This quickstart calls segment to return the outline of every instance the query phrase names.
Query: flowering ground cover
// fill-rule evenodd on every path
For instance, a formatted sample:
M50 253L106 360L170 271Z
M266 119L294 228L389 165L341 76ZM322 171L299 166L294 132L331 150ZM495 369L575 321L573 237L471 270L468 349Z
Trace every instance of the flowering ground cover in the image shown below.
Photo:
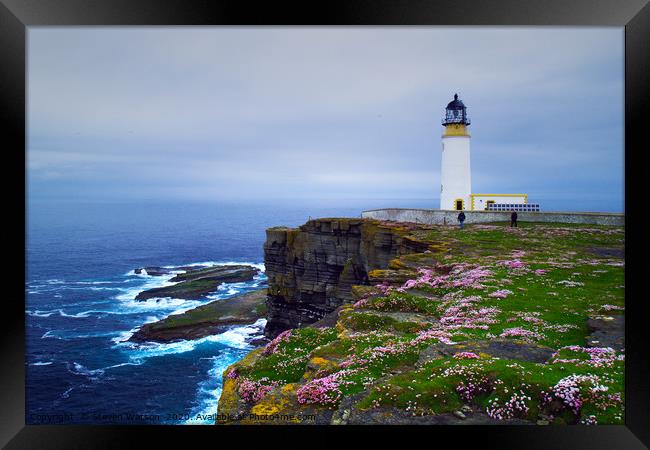
M219 409L223 414L261 409L288 414L309 410L331 419L331 423L389 422L397 413L406 424L409 417L436 417L448 415L458 421L476 416L495 423L518 420L541 424L616 424L624 422L624 345L607 346L608 333L619 333L611 342L622 342L622 329L594 332L599 323L619 323L624 317L624 235L622 227L521 223L519 228L508 228L505 224L469 225L463 230L442 226L413 227L412 237L432 244L432 252L400 256L386 269L369 273L371 285L353 289L358 300L341 308L335 327L308 327L287 331L225 372L224 392Z

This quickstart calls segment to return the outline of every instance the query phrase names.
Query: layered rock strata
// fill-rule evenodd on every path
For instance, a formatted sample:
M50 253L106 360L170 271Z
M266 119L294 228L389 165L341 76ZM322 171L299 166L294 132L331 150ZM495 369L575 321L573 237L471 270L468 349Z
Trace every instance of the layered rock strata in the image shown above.
M311 220L298 228L277 227L268 229L264 249L266 273L269 285L267 303L268 312L265 333L268 337L274 337L286 329L300 327L319 320L342 304L353 300L352 286L368 284L370 271L388 268L390 261L401 255L426 251L430 245L408 235L408 228L366 219L331 218Z

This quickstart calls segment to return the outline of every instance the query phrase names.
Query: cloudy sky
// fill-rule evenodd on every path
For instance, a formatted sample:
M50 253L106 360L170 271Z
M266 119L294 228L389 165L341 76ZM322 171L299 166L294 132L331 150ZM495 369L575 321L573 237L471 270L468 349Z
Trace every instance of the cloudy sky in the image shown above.
M30 28L28 35L28 194L31 199L60 200L185 200L327 198L432 199L437 207L440 182L441 119L446 105L458 91L471 117L473 192L528 192L530 201L564 208L621 211L623 207L624 42L622 28L455 28L447 27L193 28Z

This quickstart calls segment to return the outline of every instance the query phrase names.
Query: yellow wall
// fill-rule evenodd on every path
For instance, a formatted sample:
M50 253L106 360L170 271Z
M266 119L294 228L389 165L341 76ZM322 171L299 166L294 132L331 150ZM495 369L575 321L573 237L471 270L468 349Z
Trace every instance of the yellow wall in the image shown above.
M468 131L466 125L462 124L449 124L445 126L445 130L443 136L470 136Z

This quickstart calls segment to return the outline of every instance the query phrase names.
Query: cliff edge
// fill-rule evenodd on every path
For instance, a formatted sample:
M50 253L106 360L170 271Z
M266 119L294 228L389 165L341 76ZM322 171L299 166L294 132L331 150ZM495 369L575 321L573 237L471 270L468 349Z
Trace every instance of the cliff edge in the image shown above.
M267 238L264 247L264 260L269 288L267 303L267 325L264 334L272 338L287 329L300 327L315 322L344 303L353 301L352 285L368 285L372 270L387 268L391 260L401 255L427 251L431 244L419 241L409 234L409 227L404 225L393 225L366 219L332 218L312 220L296 229L280 227L271 228L266 231Z

